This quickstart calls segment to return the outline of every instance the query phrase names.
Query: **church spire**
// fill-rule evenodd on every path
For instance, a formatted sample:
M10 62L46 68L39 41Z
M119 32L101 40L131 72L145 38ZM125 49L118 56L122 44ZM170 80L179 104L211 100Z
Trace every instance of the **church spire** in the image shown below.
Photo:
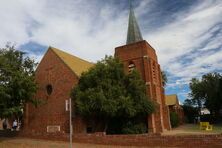
M129 20L128 25L127 41L126 44L134 43L140 41L144 40L143 39L138 25L134 12L131 0L129 0L130 6Z

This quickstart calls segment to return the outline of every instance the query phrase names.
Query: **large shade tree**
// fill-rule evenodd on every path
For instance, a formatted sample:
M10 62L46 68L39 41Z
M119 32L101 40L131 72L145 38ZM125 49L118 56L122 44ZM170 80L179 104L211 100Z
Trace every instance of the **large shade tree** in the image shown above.
M200 108L203 107L203 106L208 108L213 116L219 119L220 111L222 108L222 81L222 75L218 73L209 73L205 75L203 75L201 80L199 80L195 78L191 80L190 87L191 91L190 95L195 105L196 105Z
M182 105L183 109L185 118L185 121L189 123L193 123L195 119L198 115L199 114L198 109L198 108L194 106L194 103L192 99L186 99L185 101L184 99L183 107Z
M0 118L7 117L17 116L21 115L25 105L25 103L30 102L37 104L37 102L33 97L36 91L36 84L34 78L34 72L36 65L36 63L22 52L15 49L15 47L7 44L5 48L0 48Z
M87 72L83 73L79 80L78 85L73 89L72 93L72 97L74 100L77 113L80 114L88 119L93 118L96 122L94 131L106 131L109 121L113 118L133 118L137 116L141 116L148 117L146 116L154 111L154 104L148 99L146 94L144 81L140 77L137 71L133 70L130 74L125 74L124 71L123 64L116 58L106 56L105 59L100 61L92 68Z

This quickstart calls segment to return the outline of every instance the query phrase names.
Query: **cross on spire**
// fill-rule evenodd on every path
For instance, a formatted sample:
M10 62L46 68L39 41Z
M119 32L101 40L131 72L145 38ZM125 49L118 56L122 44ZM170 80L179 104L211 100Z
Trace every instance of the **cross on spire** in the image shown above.
M129 0L130 9L134 8L132 6L132 0Z
M136 19L133 8L132 3L132 2L133 1L129 0L130 10L129 15L128 30L127 36L127 40L126 44L134 43L136 42L141 41L143 40L142 35L140 31L139 26Z

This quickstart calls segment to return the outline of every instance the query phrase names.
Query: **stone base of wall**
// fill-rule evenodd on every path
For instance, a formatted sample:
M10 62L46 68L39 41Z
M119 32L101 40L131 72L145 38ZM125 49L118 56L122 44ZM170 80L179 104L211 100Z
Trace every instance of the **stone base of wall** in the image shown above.
M127 146L131 146L160 147L187 147L192 148L190 147L197 148L221 148L222 146L222 134L212 135L196 135L174 136L162 136L159 134L152 134L130 135L106 135L103 133L96 133L94 134L77 134L73 135L73 142L80 143L90 143L95 144L112 145ZM19 135L21 137L39 139L51 140L56 141L69 141L69 134L53 133L55 134L34 134L21 132Z

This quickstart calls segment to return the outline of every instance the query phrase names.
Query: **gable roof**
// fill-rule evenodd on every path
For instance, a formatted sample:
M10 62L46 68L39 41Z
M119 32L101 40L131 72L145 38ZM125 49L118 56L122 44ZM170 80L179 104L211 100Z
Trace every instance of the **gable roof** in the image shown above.
M92 63L77 57L65 52L53 47L49 47L49 51L51 49L68 67L79 77L80 75L81 77L82 72L85 72L86 71L93 66L95 65Z
M166 95L165 99L166 97L166 105L170 106L171 105L179 105L179 103L178 98L176 94L171 94L173 95Z

